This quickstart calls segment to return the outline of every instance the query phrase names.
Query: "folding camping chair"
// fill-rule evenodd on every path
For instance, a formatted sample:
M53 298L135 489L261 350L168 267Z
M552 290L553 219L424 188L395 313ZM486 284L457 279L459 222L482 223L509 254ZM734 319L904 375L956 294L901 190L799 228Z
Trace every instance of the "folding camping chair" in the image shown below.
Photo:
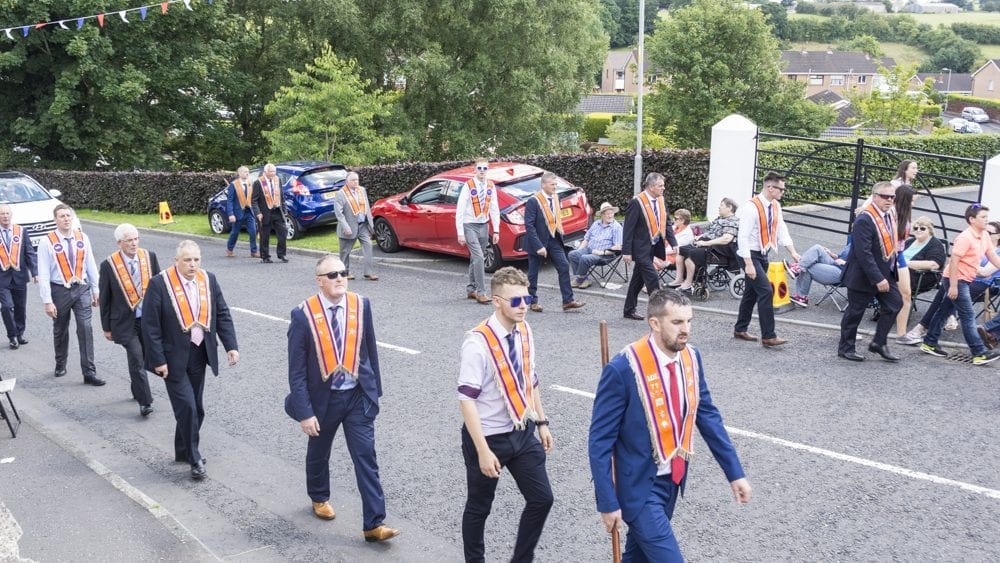
M16 438L17 432L21 423L19 414L12 400L11 395L16 383L16 379L3 380L2 376L0 376L0 394L5 395L11 411L9 414L3 404L2 398L0 398L0 418L6 422L13 438Z
M615 253L611 260L607 262L599 262L594 264L587 272L587 277L593 277L602 288L606 288L608 284L614 281L619 281L626 285L629 280L629 268L622 258L621 251L614 251Z

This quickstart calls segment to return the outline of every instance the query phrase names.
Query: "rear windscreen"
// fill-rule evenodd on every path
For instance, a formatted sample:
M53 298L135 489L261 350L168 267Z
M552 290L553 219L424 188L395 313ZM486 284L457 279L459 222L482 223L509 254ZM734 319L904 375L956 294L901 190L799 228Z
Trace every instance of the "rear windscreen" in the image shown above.
M307 185L311 188L320 189L332 188L345 182L348 172L344 169L329 169L312 172L308 172L299 177L299 180Z
M509 194L522 201L532 196L536 192L540 190L541 182L541 174L524 178L508 183L499 184L499 187ZM563 179L557 177L557 187L556 192L561 195L575 190L575 188Z

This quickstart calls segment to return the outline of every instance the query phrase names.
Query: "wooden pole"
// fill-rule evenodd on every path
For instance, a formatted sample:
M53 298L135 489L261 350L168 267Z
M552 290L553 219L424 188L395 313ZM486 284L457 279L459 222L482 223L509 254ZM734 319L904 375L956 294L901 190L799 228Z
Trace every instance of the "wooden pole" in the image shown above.
M600 332L601 364L602 368L610 361L609 352L608 334L607 321L601 320L599 324ZM621 551L620 532L616 526L611 532L612 551L613 563L621 563ZM615 465L615 461L612 454L612 480L614 485Z

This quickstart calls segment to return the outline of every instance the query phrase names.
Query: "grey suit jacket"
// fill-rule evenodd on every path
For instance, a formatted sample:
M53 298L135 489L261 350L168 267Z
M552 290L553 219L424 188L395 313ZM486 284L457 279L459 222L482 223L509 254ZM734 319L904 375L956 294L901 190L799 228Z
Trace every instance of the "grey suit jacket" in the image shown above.
M334 194L335 214L338 222L337 231L338 237L343 238L357 238L359 221L348 200L345 192L348 188L345 187ZM371 216L371 208L366 189L363 186L359 186L354 195L359 203L363 201L367 211L366 218L370 231L374 231L373 220ZM349 226L351 233L350 235L345 235L344 226Z

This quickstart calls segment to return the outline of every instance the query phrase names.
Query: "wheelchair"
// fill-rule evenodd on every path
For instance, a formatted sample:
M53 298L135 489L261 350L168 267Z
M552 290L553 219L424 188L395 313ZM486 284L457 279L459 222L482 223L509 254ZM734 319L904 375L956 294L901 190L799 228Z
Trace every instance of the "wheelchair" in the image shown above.
M706 301L710 296L712 291L719 291L728 290L731 297L739 300L745 292L746 280L735 251L735 243L721 252L710 248L706 254L706 266L696 268L692 286L692 298L697 301Z

